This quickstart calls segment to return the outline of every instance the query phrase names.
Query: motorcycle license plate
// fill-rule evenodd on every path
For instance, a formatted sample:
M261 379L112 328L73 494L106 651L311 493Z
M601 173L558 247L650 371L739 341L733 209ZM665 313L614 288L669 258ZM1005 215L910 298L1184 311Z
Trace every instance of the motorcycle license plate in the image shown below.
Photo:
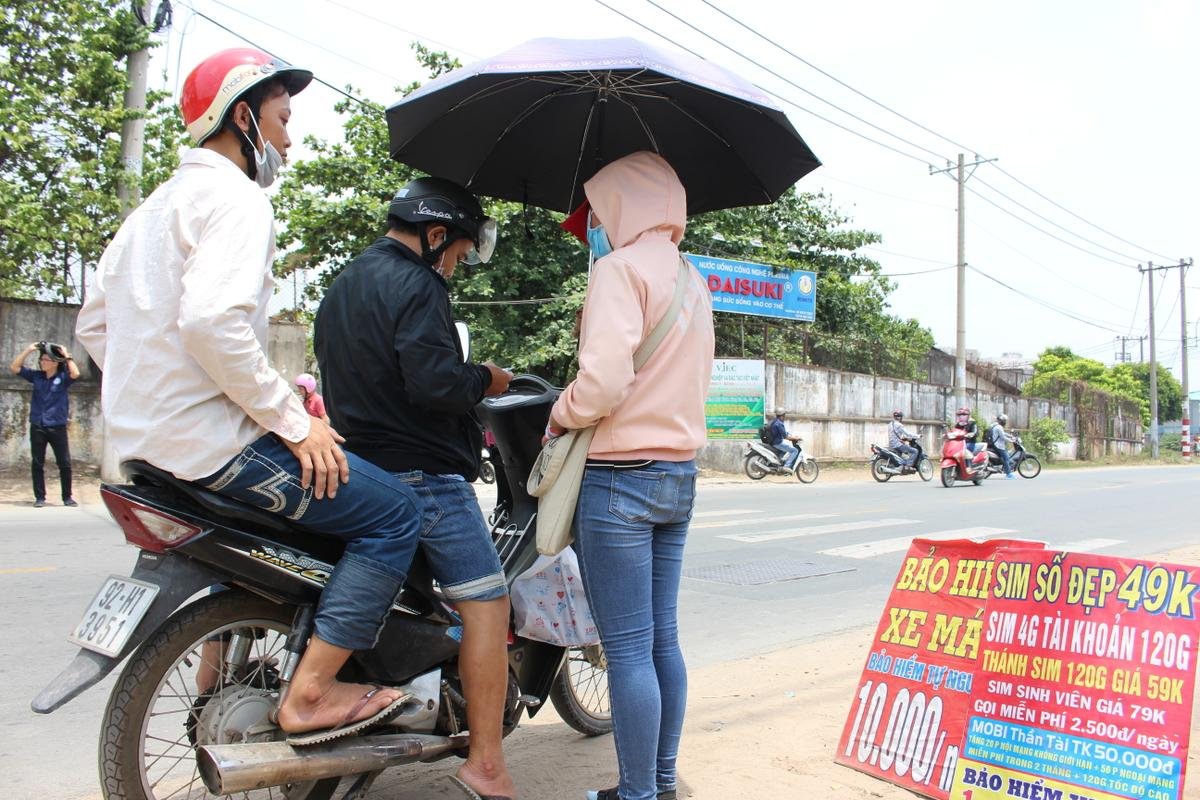
M159 586L112 574L102 586L84 613L76 629L68 636L68 640L82 647L110 657L117 656L152 603L159 590Z

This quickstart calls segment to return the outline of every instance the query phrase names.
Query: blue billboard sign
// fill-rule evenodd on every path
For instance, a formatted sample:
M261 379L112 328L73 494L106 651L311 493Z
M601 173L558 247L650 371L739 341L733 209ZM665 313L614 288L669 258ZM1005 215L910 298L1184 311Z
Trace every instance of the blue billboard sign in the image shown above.
M816 272L804 270L793 270L748 262L685 253L686 258L704 277L712 295L714 311L718 311L809 322L815 320L816 284Z

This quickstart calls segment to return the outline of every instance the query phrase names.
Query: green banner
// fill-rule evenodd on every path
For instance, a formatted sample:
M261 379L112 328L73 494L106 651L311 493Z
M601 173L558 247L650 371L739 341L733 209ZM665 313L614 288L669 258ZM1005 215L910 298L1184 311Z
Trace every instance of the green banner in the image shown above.
M764 424L765 398L765 363L760 360L728 359L715 359L713 366L712 377L706 401L707 436L711 440L756 438L759 428Z

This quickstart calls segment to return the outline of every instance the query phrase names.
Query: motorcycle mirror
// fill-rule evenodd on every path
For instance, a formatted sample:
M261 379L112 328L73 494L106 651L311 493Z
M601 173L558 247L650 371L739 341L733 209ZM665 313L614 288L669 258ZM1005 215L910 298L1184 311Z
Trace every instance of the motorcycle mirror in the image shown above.
M470 334L469 329L466 323L462 321L456 321L454 323L464 363L470 361Z

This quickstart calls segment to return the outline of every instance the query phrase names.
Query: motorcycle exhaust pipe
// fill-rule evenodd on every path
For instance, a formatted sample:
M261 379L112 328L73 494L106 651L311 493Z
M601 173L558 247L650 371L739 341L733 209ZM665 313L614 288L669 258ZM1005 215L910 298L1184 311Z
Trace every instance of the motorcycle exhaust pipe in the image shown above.
M282 742L245 743L201 746L197 752L198 769L203 782L212 794L220 796L275 786L376 771L399 764L427 760L447 752L467 746L467 736L449 737L404 733L398 734L354 737L322 744L297 748Z

